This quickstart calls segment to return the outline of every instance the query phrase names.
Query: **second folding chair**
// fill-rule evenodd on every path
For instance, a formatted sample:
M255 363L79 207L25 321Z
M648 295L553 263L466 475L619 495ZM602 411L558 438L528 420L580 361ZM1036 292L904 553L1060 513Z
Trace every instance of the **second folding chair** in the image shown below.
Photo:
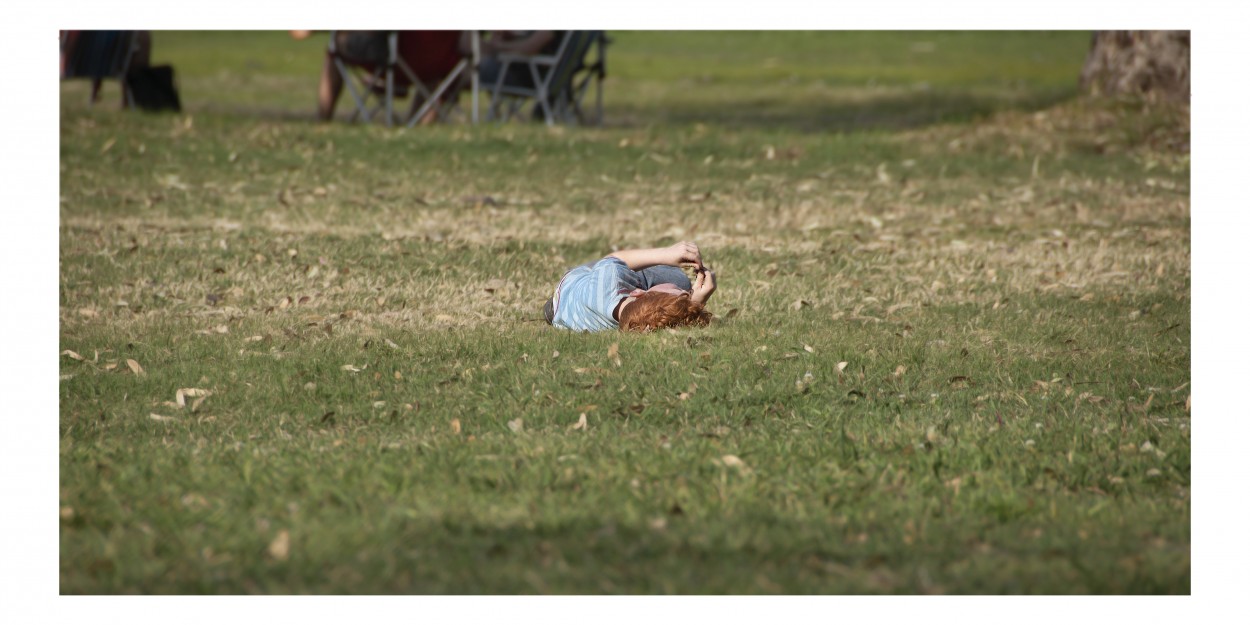
M485 85L491 96L488 118L512 118L528 100L535 100L535 117L540 111L547 126L558 122L602 123L602 81L606 74L604 50L608 39L603 31L568 31L555 52L549 55L531 55L499 54L498 59L502 65L494 84ZM524 66L533 80L533 87L506 83L507 72L512 65ZM589 118L582 109L582 101L592 81L596 83L595 115ZM592 47L597 51L595 58L589 65L585 60Z

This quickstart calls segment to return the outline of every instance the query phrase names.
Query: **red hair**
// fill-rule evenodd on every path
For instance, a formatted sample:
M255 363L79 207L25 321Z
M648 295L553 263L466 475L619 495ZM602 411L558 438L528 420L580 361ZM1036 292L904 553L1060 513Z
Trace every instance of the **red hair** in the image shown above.
M710 323L712 315L704 309L704 305L691 300L688 294L675 294L659 292L645 292L620 311L619 325L621 330L646 332L651 330L688 325L705 326Z

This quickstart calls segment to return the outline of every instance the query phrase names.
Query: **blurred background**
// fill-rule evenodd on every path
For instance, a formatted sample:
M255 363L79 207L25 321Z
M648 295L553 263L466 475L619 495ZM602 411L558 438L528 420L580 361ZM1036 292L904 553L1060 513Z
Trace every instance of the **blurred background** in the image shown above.
M964 120L1005 108L1038 109L1078 94L1082 68L1090 52L1090 31L1035 32L973 31L964 32L806 31L608 31L603 96L603 125L620 127L693 123L786 128L802 130L896 129L943 121ZM158 31L151 35L150 64L173 66L177 88L185 112L256 118L301 120L316 118L319 78L331 35L316 31L299 40L286 31ZM88 106L90 81L64 81L61 104L63 112ZM109 107L117 106L119 81L105 81L102 98ZM341 96L336 117L345 121L352 111L348 95Z

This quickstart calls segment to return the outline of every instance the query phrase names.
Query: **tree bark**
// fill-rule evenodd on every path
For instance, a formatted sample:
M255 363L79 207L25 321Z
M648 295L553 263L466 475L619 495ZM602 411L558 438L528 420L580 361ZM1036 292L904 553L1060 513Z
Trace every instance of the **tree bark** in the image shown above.
M1128 94L1188 101L1190 97L1190 31L1096 31L1093 36L1090 50L1080 77L1081 88L1094 95L1111 95Z

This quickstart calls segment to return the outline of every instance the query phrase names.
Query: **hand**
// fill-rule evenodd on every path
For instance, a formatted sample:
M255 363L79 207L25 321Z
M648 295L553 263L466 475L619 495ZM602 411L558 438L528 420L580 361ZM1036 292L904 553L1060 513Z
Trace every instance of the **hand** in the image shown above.
M709 268L703 267L696 271L697 273L695 281L692 288L691 300L705 305L713 293L716 289L715 273Z
M683 241L666 248L666 254L668 257L666 264L673 266L692 266L698 269L703 268L702 259L698 247L694 242Z

